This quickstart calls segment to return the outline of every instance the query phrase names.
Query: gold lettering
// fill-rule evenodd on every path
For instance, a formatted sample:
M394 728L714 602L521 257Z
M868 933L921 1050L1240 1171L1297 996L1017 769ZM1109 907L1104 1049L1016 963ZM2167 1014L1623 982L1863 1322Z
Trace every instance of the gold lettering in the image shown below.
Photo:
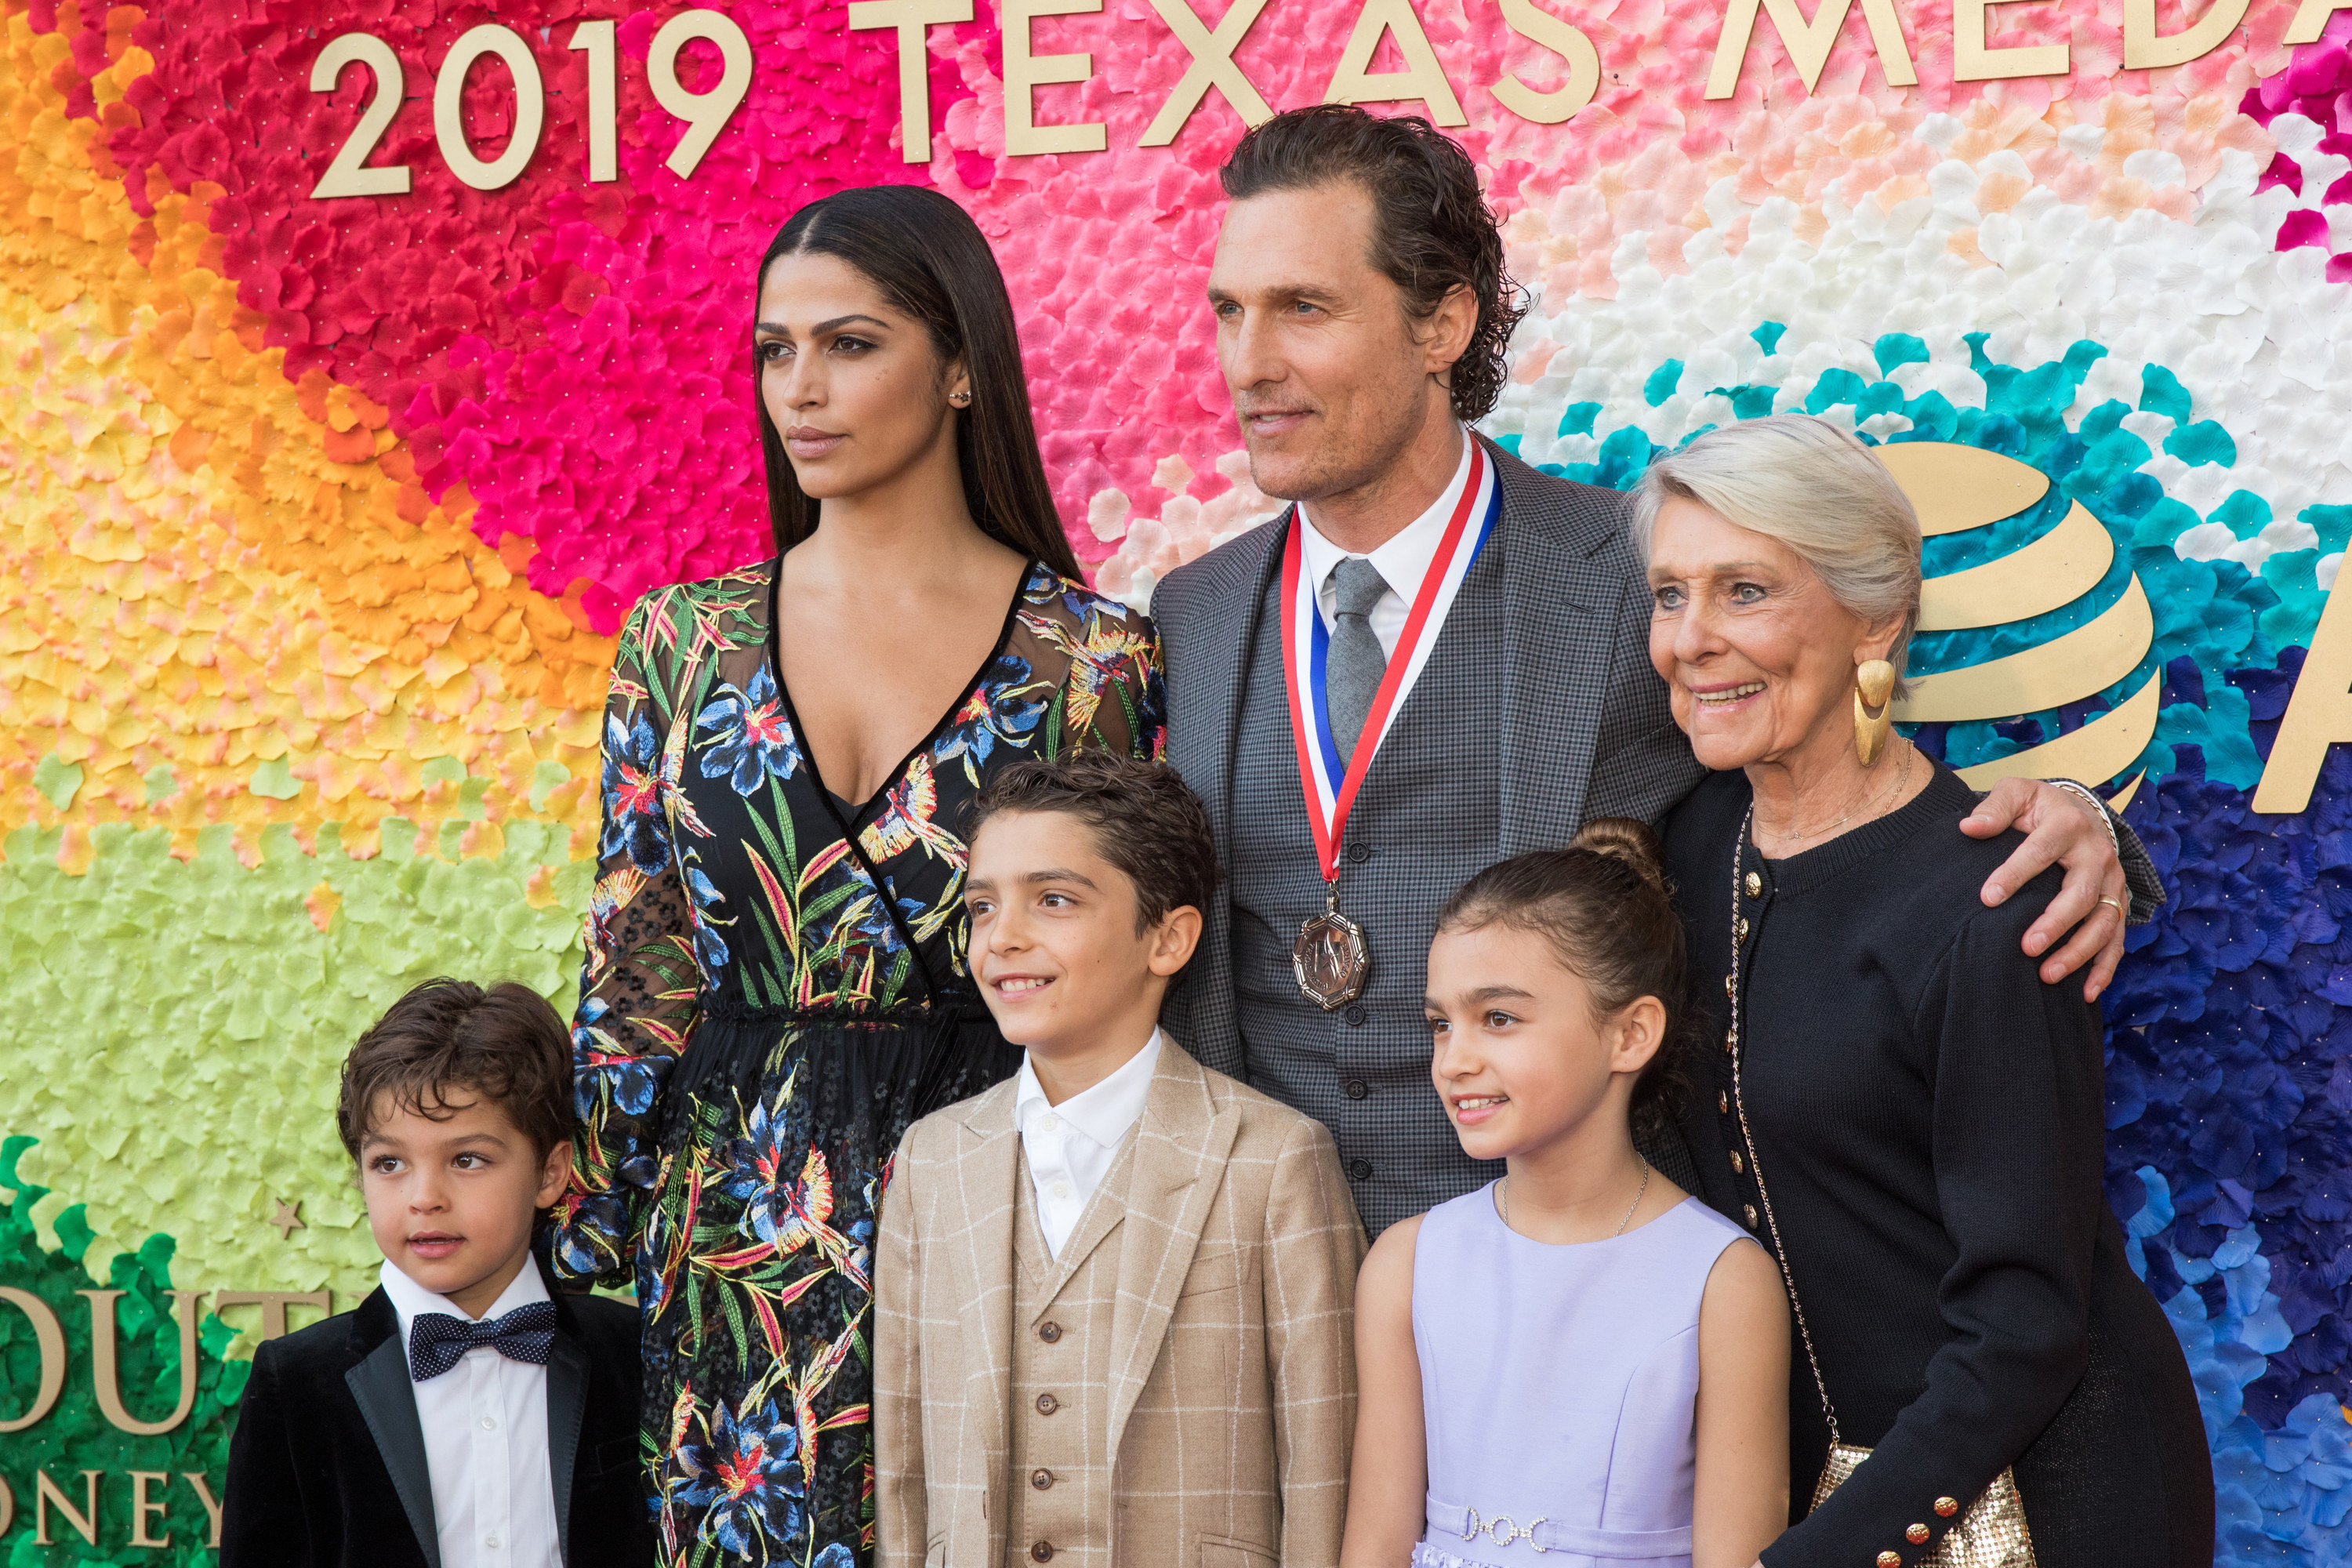
M163 1422L142 1422L131 1417L122 1401L119 1384L117 1301L123 1290L85 1290L76 1292L89 1300L92 1320L93 1387L100 1408L113 1426L135 1436L158 1436L174 1429L191 1412L195 1397L197 1371L197 1306L205 1292L170 1290L178 1313L179 1395L173 1413Z
M1324 98L1325 102L1345 103L1423 101L1432 121L1441 126L1462 126L1468 121L1409 0L1365 0ZM1405 71L1373 74L1367 71L1384 30L1392 36L1406 64Z
M22 1416L0 1421L0 1435L18 1431L37 1424L51 1411L61 1394L67 1373L67 1347L62 1327L57 1315L45 1300L26 1290L12 1287L0 1287L0 1299L18 1308L32 1323L40 1359L40 1375L33 1403Z
M1809 23L1795 0L1760 0L1807 89L1812 92L1850 11L1853 0L1822 0ZM1759 6L1759 0L1730 0L1705 90L1705 99L1718 100L1732 97L1747 54ZM1864 16L1887 83L1898 87L1916 86L1916 69L1891 0L1863 0Z
M896 28L897 38L902 163L922 164L931 162L931 132L928 87L928 27L972 21L972 0L852 0L848 11L851 29Z
M2149 68L2177 66L2205 56L2221 44L2244 17L2250 0L2215 0L2205 16L2179 34L2166 36L2158 33L2155 0L2124 0L2125 66L2128 68Z
M2317 42L2335 10L2352 8L2352 0L2303 0L2281 41L2289 46Z
M1005 147L1008 155L1102 152L1108 147L1107 130L1099 121L1039 126L1034 121L1034 90L1039 86L1082 83L1091 77L1091 53L1068 53L1041 56L1032 53L1030 25L1037 17L1100 13L1103 0L1004 0L1001 10Z
M209 1525L208 1547L217 1549L221 1543L222 1518L222 1505L212 1494L202 1473L184 1473L182 1478L190 1484L206 1512Z
M2330 744L2352 739L2352 596L2339 592L2348 585L2341 577L2328 596L2252 799L2251 810L2258 814L2294 815L2305 812Z
M2070 71L2070 43L1995 47L1987 47L1988 11L2000 0L1954 0L1953 26L1955 80L1965 81L2063 75Z
M1139 142L1144 148L1170 144L1213 85L1223 94L1246 125L1254 127L1271 118L1274 112L1231 57L1266 5L1268 0L1234 0L1213 32L1203 26L1185 0L1152 0L1160 16L1192 60Z
M331 1293L325 1290L304 1292L223 1290L214 1293L214 1315L224 1318L230 1310L257 1302L263 1307L261 1339L267 1341L283 1337L289 1331L289 1307L299 1304L312 1307L324 1313L332 1311Z
M1514 73L1507 73L1490 89L1495 98L1516 115L1538 124L1564 123L1590 102L1597 89L1601 65L1595 46L1581 30L1528 0L1501 0L1501 14L1511 31L1560 56L1568 65L1568 79L1563 86L1550 92L1538 92Z
M135 1547L167 1548L172 1542L168 1531L162 1540L152 1539L147 1535L148 1515L165 1513L167 1503L150 1500L148 1493L149 1484L156 1482L169 1483L169 1474L164 1472L134 1471L130 1472L132 1485L132 1532L129 1544Z
M49 1506L54 1503L68 1523L88 1543L95 1545L99 1510L98 1502L100 1470L80 1471L85 1482L85 1506L79 1511L44 1470L36 1470L37 1508L37 1545L55 1545L49 1535Z

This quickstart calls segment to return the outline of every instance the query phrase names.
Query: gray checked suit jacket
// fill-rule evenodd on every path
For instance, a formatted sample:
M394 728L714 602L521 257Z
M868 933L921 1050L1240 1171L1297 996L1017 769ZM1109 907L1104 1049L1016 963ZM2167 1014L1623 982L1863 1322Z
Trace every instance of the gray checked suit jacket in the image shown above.
M1503 513L1494 542L1503 563L1499 609L1482 601L1476 618L1502 631L1502 647L1466 660L1433 658L1390 739L1394 744L1417 709L1438 725L1452 703L1447 680L1499 683L1497 730L1490 741L1500 795L1495 840L1460 845L1454 863L1433 867L1424 854L1412 883L1400 882L1390 859L1348 869L1347 902L1388 945L1391 981L1411 992L1378 998L1368 1024L1342 1044L1380 1056L1378 1069L1305 1075L1326 1088L1271 1081L1265 1039L1244 1045L1236 1010L1233 899L1227 887L1213 900L1197 953L1163 1012L1169 1029L1192 1045L1201 1061L1290 1101L1332 1128L1370 1231L1474 1187L1486 1173L1462 1155L1426 1079L1428 1039L1418 1011L1422 952L1398 964L1395 946L1426 941L1439 910L1463 880L1495 859L1568 842L1589 816L1622 815L1656 822L1703 777L1647 658L1648 599L1624 527L1624 498L1618 492L1545 476L1486 442L1503 489ZM1294 781L1275 791L1235 776L1252 661L1279 658L1279 625L1260 625L1292 514L1288 512L1171 574L1156 590L1152 607L1165 657L1171 762L1207 804L1223 858L1232 867L1236 822L1301 809ZM1388 831L1437 841L1452 808L1423 771L1396 773L1379 808ZM1332 1023L1300 998L1294 1055L1324 1049ZM1441 633L1470 636L1467 586ZM1364 789L1367 801L1391 765L1386 747Z

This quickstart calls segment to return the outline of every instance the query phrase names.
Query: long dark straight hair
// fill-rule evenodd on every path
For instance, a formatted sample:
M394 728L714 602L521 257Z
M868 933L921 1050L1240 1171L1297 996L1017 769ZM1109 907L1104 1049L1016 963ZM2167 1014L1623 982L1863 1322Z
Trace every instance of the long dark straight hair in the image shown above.
M972 219L944 194L911 184L849 188L801 207L779 230L761 260L759 281L777 257L816 253L838 258L873 283L895 309L922 323L942 364L961 359L972 395L971 406L955 414L957 458L968 510L987 535L1075 580L1082 572L1061 523L1040 458L1012 306L992 249ZM819 523L819 503L803 491L761 393L761 367L753 348L754 396L773 535L780 554L809 536Z

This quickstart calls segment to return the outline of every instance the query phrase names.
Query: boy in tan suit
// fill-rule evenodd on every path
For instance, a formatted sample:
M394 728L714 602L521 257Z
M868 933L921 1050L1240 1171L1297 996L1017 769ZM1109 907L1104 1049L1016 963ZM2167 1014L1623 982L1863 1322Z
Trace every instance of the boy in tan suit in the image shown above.
M1003 1568L1016 1560L1080 1568L1331 1568L1339 1559L1355 1401L1351 1296L1364 1240L1330 1137L1321 1124L1196 1063L1156 1026L1164 990L1191 956L1217 874L1211 828L1199 800L1166 766L1087 752L1006 769L976 805L967 889L972 972L1006 1038L1027 1048L1017 1078L915 1124L896 1156L876 1258L875 1396L879 1568Z

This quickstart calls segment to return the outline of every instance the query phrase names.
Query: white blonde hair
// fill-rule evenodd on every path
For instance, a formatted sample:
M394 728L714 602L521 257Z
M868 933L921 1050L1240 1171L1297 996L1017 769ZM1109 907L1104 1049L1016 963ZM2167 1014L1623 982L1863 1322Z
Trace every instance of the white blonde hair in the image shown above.
M1899 616L1902 626L1885 657L1901 676L1918 616L1921 589L1921 532L1913 505L1885 467L1856 437L1817 417L1790 412L1750 420L1708 432L1653 461L1634 494L1630 532L1637 554L1647 570L1657 512L1669 498L1693 500L1738 527L1774 539L1801 557L1840 606L1873 626Z

